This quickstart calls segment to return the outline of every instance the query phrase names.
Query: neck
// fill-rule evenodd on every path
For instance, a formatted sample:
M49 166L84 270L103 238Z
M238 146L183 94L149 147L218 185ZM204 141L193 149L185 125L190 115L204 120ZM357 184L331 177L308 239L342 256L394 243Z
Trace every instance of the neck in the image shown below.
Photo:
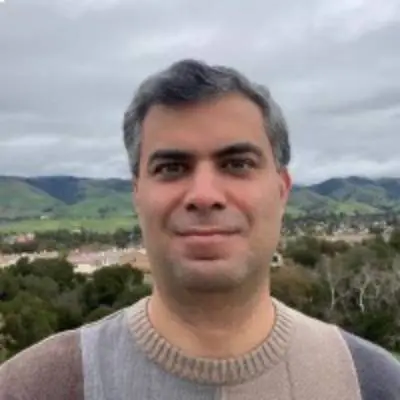
M149 303L149 317L154 327L168 342L184 351L190 357L223 358L235 357L250 351L264 341L273 327L275 315L274 307L266 284L264 288L244 297L224 294L217 295L209 294L186 295L184 299L171 296L167 296L155 287Z

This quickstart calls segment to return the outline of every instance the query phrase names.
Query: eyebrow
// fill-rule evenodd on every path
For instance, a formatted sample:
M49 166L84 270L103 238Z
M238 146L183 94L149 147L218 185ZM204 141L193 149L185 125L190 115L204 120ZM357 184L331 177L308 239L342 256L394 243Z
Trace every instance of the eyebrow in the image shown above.
M154 151L150 156L148 160L148 165L150 165L157 161L162 160L167 160L171 159L176 160L180 160L182 161L190 159L192 156L192 154L186 151L177 149L161 149Z
M240 142L228 146L216 151L215 156L220 158L230 156L250 153L255 155L260 158L264 158L264 154L261 148L254 144L249 142Z
M262 149L256 145L249 142L239 142L222 148L217 150L212 154L213 158L222 158L231 156L251 153L260 158L264 158L264 155ZM192 153L184 150L176 149L160 149L153 152L150 156L148 161L148 165L150 165L157 161L162 160L171 160L186 161L191 159L195 155Z

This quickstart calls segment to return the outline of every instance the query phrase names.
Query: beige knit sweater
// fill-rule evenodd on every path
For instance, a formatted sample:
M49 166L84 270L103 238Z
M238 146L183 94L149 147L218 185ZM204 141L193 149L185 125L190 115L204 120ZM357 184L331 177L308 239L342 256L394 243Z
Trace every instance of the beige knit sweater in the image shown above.
M400 364L386 351L338 328L303 315L274 299L277 312L275 326L267 339L257 348L241 357L223 360L188 358L180 349L173 346L156 332L147 316L146 298L101 320L72 331L56 334L22 352L0 367L0 400L148 400L152 399L169 400L175 399L196 400L352 400L400 400Z

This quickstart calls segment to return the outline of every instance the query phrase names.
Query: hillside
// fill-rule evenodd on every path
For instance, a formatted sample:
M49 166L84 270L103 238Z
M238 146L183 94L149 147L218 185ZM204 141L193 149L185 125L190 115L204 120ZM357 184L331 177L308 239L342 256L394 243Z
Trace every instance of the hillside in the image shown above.
M131 186L129 180L106 179L106 180L56 176L52 177L25 178L15 177L0 177L0 220L20 218L33 218L45 215L54 218L63 218L67 217L82 218L93 218L132 215Z
M347 178L333 178L314 185L306 186L294 186L289 204L293 206L299 213L343 213L348 215L357 213L362 214L383 213L388 211L395 212L400 212L400 178L392 178L370 179L352 176Z
M79 218L120 217L132 215L131 184L129 180L113 179L94 179L63 176L37 177L24 178L20 177L4 177L0 178L0 221L33 218L44 216L52 218ZM357 177L335 178L314 185L306 186L295 185L289 201L288 214L295 216L310 213L328 213L361 214L380 213L388 211L400 212L400 179L388 178L374 180Z

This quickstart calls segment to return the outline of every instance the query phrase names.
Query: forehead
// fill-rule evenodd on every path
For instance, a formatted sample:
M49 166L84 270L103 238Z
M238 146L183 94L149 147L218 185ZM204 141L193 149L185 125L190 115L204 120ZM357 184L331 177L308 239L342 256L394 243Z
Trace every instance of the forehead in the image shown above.
M196 151L211 151L218 147L244 141L251 142L262 147L269 147L269 141L267 137L262 113L258 105L245 97L240 95L233 94L224 96L220 98L200 103L173 107L158 105L151 107L143 122L142 131L142 153L144 157L156 149L170 147Z

